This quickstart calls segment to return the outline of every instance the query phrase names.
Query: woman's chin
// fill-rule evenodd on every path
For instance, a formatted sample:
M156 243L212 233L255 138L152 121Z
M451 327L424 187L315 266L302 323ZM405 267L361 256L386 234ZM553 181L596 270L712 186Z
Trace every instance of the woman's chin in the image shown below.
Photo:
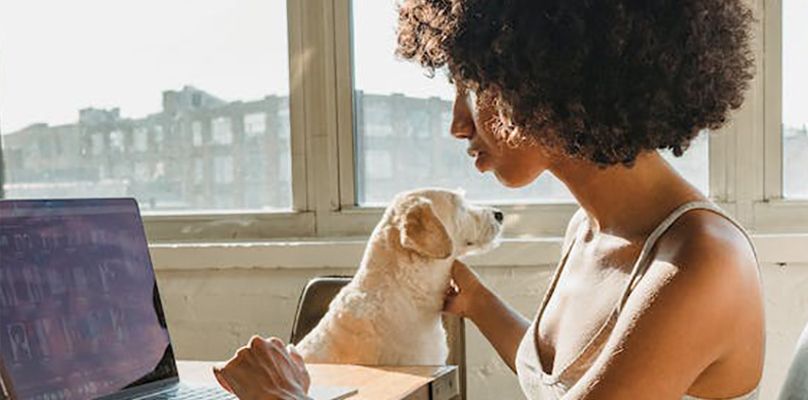
M509 174L493 169L493 172L498 181L504 186L511 189L516 189L524 187L535 181L538 176L513 176Z

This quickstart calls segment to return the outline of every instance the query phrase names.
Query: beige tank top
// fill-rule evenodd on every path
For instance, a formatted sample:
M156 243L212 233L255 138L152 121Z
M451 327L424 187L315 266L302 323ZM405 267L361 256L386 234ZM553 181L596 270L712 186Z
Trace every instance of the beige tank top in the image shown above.
M545 373L540 362L538 350L537 327L546 306L555 288L575 240L570 240L556 269L552 282L545 295L536 317L524 336L518 348L516 356L516 370L522 390L528 399L552 400L561 398L585 373L592 365L602 350L612 331L622 308L633 290L641 279L649 264L649 257L657 241L681 215L693 209L707 209L725 217L738 227L751 242L750 238L742 226L711 201L696 201L684 204L675 210L658 225L647 238L633 267L632 272L620 301L616 306L604 324L577 355L567 365L555 366L551 376ZM731 400L749 400L756 399L758 390L756 389L749 393ZM682 400L706 400L685 395Z

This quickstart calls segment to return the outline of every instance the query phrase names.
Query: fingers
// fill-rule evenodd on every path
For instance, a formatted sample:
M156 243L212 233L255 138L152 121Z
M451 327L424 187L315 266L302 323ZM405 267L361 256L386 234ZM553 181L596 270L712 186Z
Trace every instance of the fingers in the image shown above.
M272 382L273 385L280 386L284 383L284 379L279 373L286 363L282 356L277 354L277 352L272 351L272 345L270 341L254 335L250 342L250 347L258 361L258 366L262 369Z
M253 336L246 345L238 350L233 358L228 361L223 368L213 368L214 375L221 386L241 399L305 398L310 383L310 379L300 356L291 354L281 339L273 338L267 340L257 336Z
M231 393L235 393L234 392L232 388L225 378L222 373L222 369L219 367L213 367L213 373L217 381L222 388L227 391Z
M222 386L227 390L240 398L246 398L245 394L245 390L248 391L250 389L248 385L251 380L248 376L249 367L246 367L246 363L232 364L228 363L225 367L220 369L216 368L214 370L214 375Z
M297 367L298 376L299 376L304 386L304 390L307 392L310 386L311 380L310 376L306 368L304 360L302 355L298 351L294 345L288 343L287 350L290 355L292 360Z
M302 355L298 351L294 345L290 343L285 347L292 360L295 365L304 370L305 370L305 363Z

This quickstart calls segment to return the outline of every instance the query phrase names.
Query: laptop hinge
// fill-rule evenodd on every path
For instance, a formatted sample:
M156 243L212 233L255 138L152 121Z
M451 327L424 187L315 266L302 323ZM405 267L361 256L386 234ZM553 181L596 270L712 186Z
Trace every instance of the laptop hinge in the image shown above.
M97 398L97 400L111 400L136 399L151 396L157 393L171 389L179 384L179 379L176 377L173 377L165 379L159 381L137 386L133 388L125 389L121 391Z

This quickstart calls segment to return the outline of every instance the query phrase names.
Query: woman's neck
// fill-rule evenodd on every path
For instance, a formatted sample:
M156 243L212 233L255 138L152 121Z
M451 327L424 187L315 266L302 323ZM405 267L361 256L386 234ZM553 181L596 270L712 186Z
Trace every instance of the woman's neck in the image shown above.
M704 198L701 194L678 174L656 151L640 154L631 169L621 165L601 168L589 162L567 158L560 158L548 169L565 184L588 215L591 233L605 232L627 238L644 237L669 213L684 202Z

